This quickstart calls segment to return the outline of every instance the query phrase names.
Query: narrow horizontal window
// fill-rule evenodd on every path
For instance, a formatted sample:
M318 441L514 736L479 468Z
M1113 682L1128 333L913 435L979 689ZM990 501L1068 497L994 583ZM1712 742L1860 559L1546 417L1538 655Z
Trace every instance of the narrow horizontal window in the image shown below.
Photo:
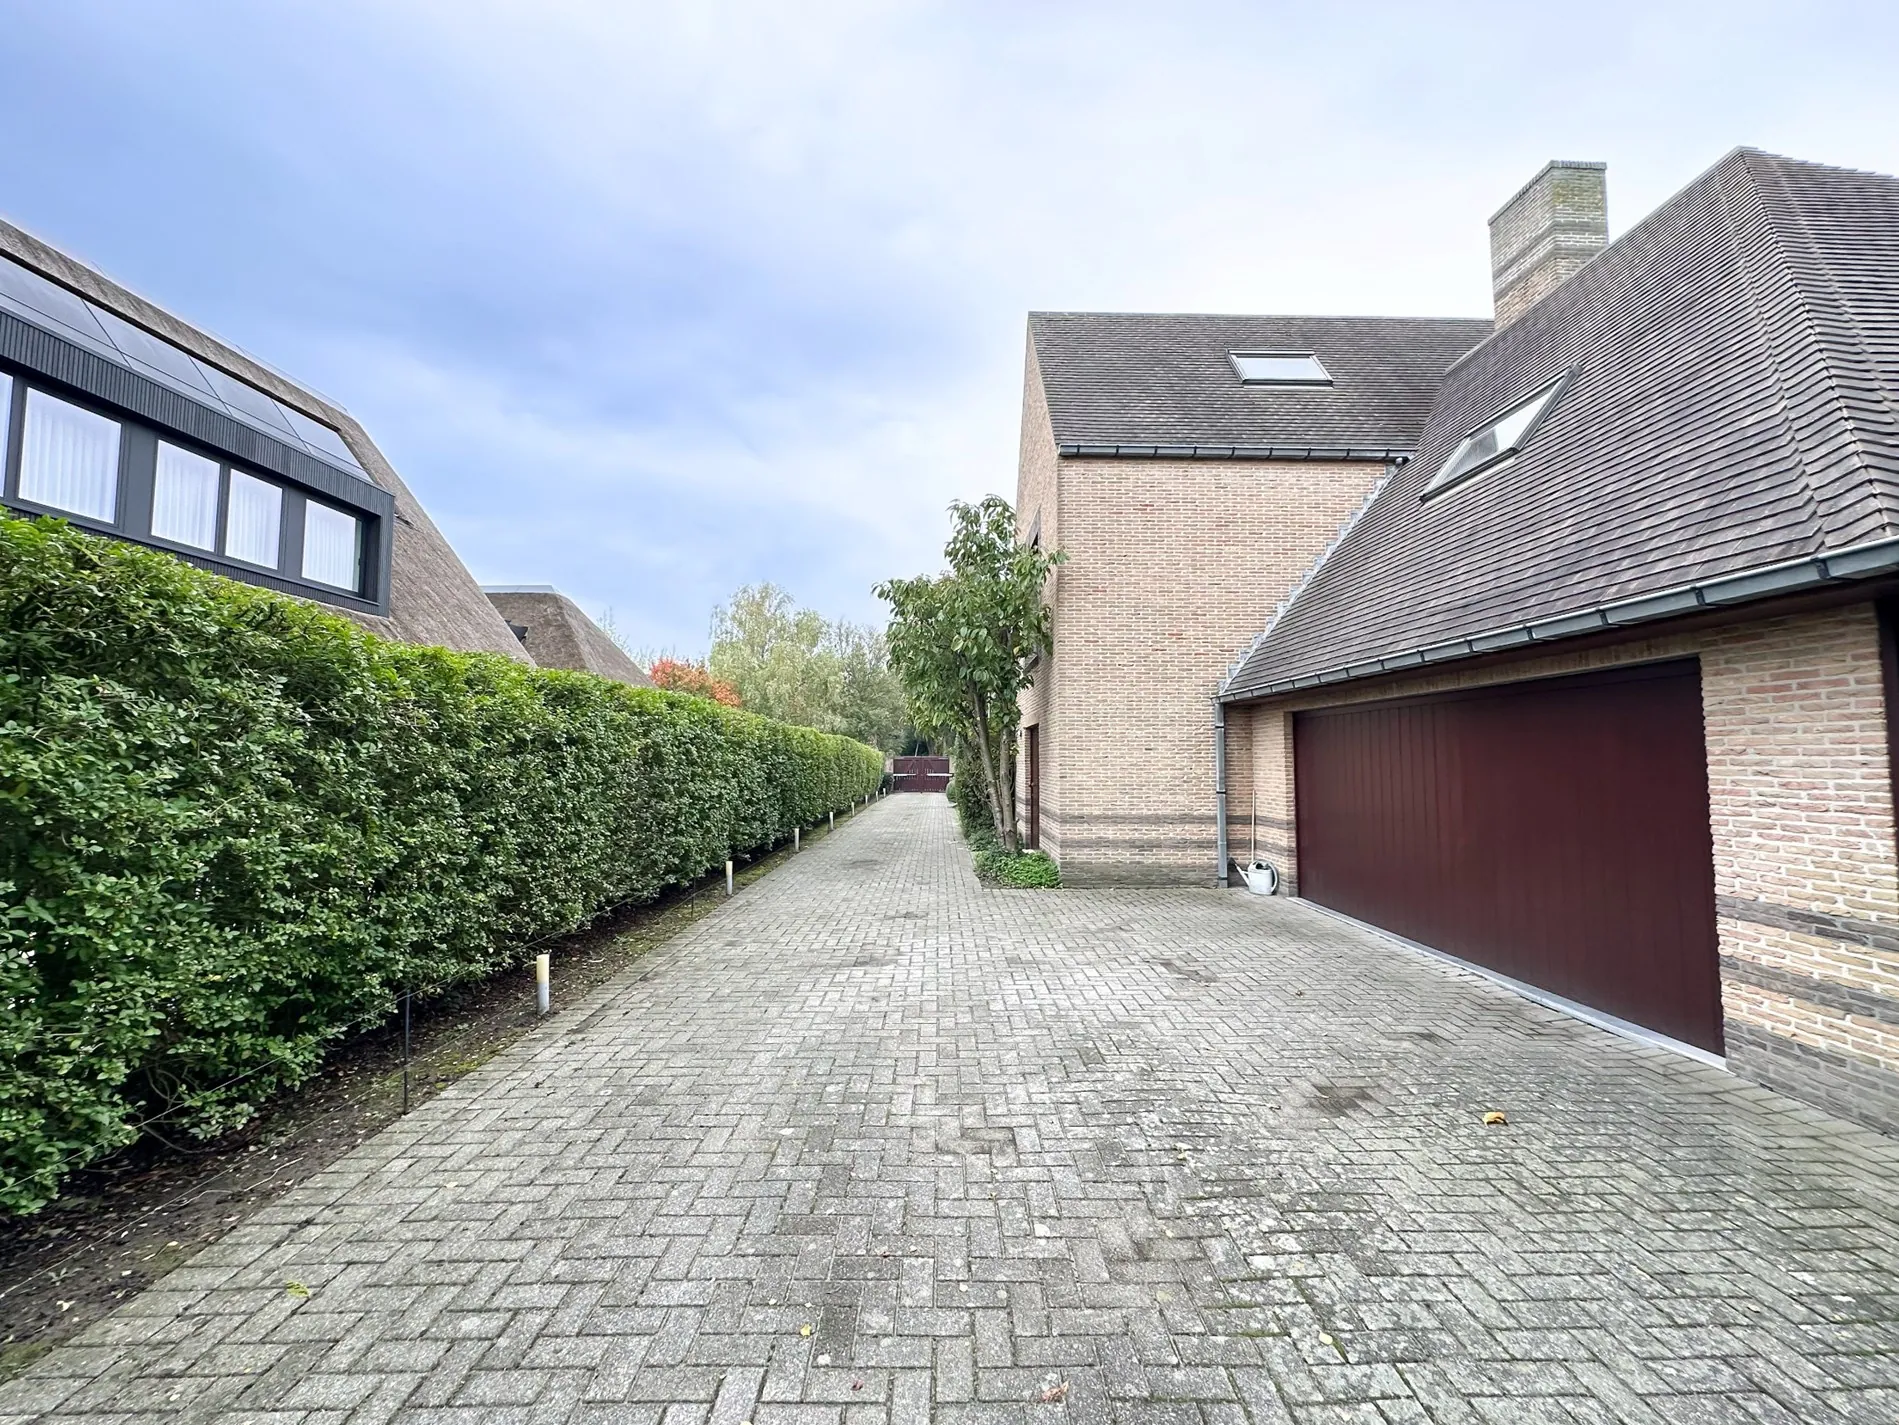
M205 550L215 548L220 468L216 461L162 441L158 445L153 497L152 530L154 537Z
M279 561L282 514L282 491L280 487L241 472L231 473L225 537L225 552L229 557L275 570Z
M21 498L68 513L107 522L116 519L120 433L119 423L41 392L28 389L18 492Z
M354 591L360 586L360 522L355 517L313 500L306 503L302 559L302 576L312 581Z
M1330 374L1317 357L1310 353L1255 351L1234 351L1229 353L1230 360L1243 384L1330 385L1332 380Z
M1423 495L1427 497L1481 472L1509 461L1523 449L1569 380L1569 372L1465 436L1440 469L1426 485Z

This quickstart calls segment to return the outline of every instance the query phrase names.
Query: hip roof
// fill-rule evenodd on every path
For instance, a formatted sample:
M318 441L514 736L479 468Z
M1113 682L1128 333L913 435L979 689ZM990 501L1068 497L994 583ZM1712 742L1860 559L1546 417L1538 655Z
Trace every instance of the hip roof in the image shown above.
M1879 564L1837 558L1899 536L1899 180L1738 149L1681 191L1548 296L1451 367L1409 464L1396 472L1237 666L1222 696L1248 697L1620 622L1613 609L1648 618L1732 600L1790 588L1791 569L1822 580ZM1568 371L1570 382L1519 455L1426 502L1423 489L1465 435Z

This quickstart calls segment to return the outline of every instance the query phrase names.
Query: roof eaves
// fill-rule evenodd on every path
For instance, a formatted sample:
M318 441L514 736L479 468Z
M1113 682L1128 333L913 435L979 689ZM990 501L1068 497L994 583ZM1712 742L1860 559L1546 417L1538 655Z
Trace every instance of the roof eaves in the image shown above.
M1407 449L1359 447L1281 446L1252 446L1197 444L1122 444L1060 443L1057 447L1058 454L1065 457L1100 458L1249 460L1348 462L1384 462L1409 459L1411 451Z
M1267 638L1263 634L1227 678L1218 695L1220 702L1233 702L1266 697L1509 648L1555 641L1600 630L1662 620L1709 608L1729 607L1837 583L1899 572L1899 538L1886 538L1829 554L1807 556L1758 569L1691 583L1650 595L1598 605L1554 618L1495 630L1316 672L1258 684L1236 686L1238 675Z
M1216 697L1224 698L1227 689L1305 589L1310 585L1329 556L1340 546L1404 462L1402 457L1389 460L1384 475L1376 482L1360 504L1348 517L1301 577L1287 592L1263 629L1229 666Z

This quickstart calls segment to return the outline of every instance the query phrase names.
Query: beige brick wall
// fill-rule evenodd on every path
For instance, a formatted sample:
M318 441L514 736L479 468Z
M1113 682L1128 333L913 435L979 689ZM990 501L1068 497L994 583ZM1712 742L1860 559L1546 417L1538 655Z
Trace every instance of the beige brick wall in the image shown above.
M1279 872L1285 894L1297 894L1297 861L1294 823L1291 713L1275 707L1233 708L1229 713L1229 766L1242 775L1229 777L1229 846L1234 859L1243 863L1255 856L1272 864Z
M1031 336L1026 359L1016 507L1019 533L1025 541L1038 526L1042 548L1053 551L1062 548L1059 460ZM1060 778L1060 733L1052 717L1058 671L1052 659L1045 659L1022 702L1022 726L1039 726L1040 816L1041 847L1060 860L1062 833ZM1063 569L1058 567L1051 576L1045 596L1056 609L1055 620L1058 625L1065 584ZM1026 765L1018 767L1018 799L1026 798Z
M1718 892L1840 915L1899 919L1899 891L1877 620L1872 605L1863 604L1815 616L1777 620L1722 632L1703 642L1701 653Z
M1289 725L1293 710L1556 675L1662 658L1696 656L1701 664L1724 1013L1731 1068L1887 1128L1899 1127L1899 838L1895 826L1877 617L1871 602L1690 634L1653 637L1578 653L1545 655L1477 670L1449 670L1371 689L1340 689L1232 711L1230 739L1246 739L1252 794L1262 808L1282 809L1290 825L1293 794ZM1296 879L1296 847L1289 847L1279 869Z
M1055 649L1024 719L1042 723L1044 840L1070 882L1209 884L1216 875L1211 696L1230 665L1383 474L1380 463L1054 458L1032 370L1024 421L1039 420L1041 439L1025 439L1019 509L1043 508L1044 545L1050 548L1049 487L1053 483L1059 546L1068 556L1055 592Z

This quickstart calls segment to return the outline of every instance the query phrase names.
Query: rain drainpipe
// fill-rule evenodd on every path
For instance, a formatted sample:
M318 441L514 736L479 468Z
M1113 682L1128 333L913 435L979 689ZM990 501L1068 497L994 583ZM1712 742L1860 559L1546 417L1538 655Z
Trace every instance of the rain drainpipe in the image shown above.
M1216 693L1213 702L1213 726L1216 814L1216 847L1218 859L1217 885L1223 889L1229 887L1229 869L1226 748L1226 727L1224 703Z

